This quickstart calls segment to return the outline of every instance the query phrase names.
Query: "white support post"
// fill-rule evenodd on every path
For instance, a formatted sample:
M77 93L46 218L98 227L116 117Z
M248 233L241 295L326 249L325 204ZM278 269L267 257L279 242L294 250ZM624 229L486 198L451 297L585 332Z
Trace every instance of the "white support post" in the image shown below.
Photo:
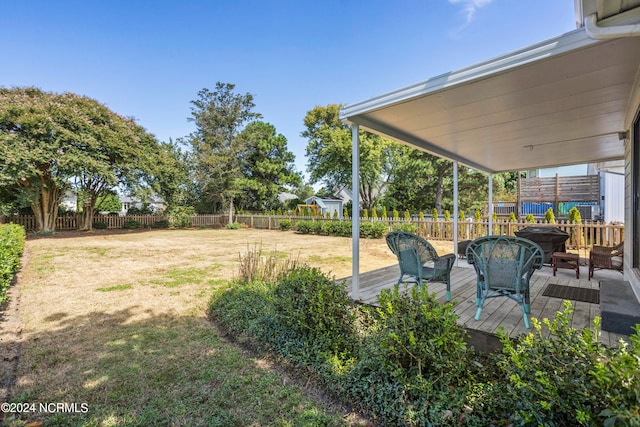
M359 240L360 228L359 205L359 156L360 152L359 147L359 126L353 123L352 128L352 299L355 301L359 300Z
M458 223L459 219L458 188L458 162L454 160L453 165L453 223L453 241L454 243L453 250L457 260L458 248Z
M494 174L490 173L488 179L488 188L489 192L488 197L488 234L489 236L493 234L493 175Z

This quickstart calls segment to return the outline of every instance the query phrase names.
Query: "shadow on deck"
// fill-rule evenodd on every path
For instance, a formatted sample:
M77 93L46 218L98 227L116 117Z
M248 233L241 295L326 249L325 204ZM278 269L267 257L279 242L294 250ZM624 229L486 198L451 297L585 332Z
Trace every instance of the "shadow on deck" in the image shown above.
M466 328L470 336L469 344L481 351L492 351L502 346L495 334L501 325L511 338L530 331L525 328L520 307L513 301L507 298L495 298L486 301L479 321L474 320L476 310L476 278L475 269L464 260L458 260L451 273L451 298L456 304L454 310L458 316L458 324ZM548 284L554 284L592 289L599 289L599 283L611 280L622 280L622 274L612 271L598 271L591 281L587 280L587 270L585 266L580 267L580 279L576 279L574 270L558 270L557 275L553 277L551 267L544 265L541 270L535 272L531 280L531 312L529 316L539 319L547 318L553 319L558 311L562 310L563 304L562 299L542 295ZM391 289L397 282L400 273L398 265L394 265L360 274L360 287L357 300L367 304L376 305L381 289ZM594 318L600 315L600 305L591 303L571 300L574 311L571 326L578 329L591 326ZM629 341L627 336L601 330L600 341L606 345L616 345L621 337ZM438 301L445 304L445 285L440 283L429 284L430 291L435 293ZM340 280L345 280L347 288L351 296L351 276Z

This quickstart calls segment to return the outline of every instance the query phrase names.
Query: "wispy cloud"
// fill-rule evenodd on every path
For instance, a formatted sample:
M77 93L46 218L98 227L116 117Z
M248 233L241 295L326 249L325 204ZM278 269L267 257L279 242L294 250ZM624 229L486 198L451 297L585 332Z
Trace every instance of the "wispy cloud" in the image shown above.
M462 11L465 17L465 21L462 25L452 32L452 35L457 35L474 20L477 11L482 8L493 2L495 0L448 0L450 4L462 6Z

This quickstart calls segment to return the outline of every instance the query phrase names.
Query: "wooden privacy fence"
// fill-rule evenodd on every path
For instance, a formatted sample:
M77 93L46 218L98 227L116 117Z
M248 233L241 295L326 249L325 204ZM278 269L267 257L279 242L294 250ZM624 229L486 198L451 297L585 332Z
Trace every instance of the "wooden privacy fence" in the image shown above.
M109 215L96 215L94 218L94 223L99 222L105 223L108 229L117 229L124 228L125 222L130 221L137 221L141 227L150 227L159 221L166 220L166 217L162 215L129 215L125 216ZM192 215L191 220L192 226L212 227L224 225L226 219L225 215ZM0 223L15 223L24 226L26 231L33 231L37 229L36 225L35 216L25 215L23 216L18 216L0 217ZM77 216L58 216L56 223L56 230L78 230Z
M572 249L590 248L594 245L614 246L624 240L624 224L606 224L599 222L584 221L580 224L570 224L563 220L555 224L516 222L515 223L499 220L493 224L492 235L514 235L516 231L532 225L556 227L566 232L571 236L567 242L567 248ZM453 221L425 219L381 219L361 218L361 222L384 222L390 230L406 227L414 228L416 233L430 240L453 240ZM324 221L339 221L341 220L318 217L250 215L235 215L234 220L250 228L278 230L281 220L290 220L294 229L297 222L305 220ZM125 221L132 220L138 221L142 227L148 227L167 218L161 215L103 216L98 214L93 221L103 221L109 229L124 228ZM472 220L458 222L458 240L471 240L489 234L489 226L486 220L477 222ZM228 221L228 215L191 215L191 225L195 227L223 227ZM10 217L0 217L0 223L12 222L24 226L28 232L36 229L35 218L31 216L12 216ZM57 219L56 230L74 230L78 228L76 216L62 216Z

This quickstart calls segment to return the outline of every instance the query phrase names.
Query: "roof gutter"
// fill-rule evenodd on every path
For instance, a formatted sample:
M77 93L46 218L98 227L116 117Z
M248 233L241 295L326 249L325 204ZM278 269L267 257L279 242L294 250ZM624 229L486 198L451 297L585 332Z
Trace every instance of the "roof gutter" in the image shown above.
M597 25L597 17L595 13L584 18L584 26L587 34L590 38L600 40L612 39L616 38L640 36L640 24L624 25L605 27Z

